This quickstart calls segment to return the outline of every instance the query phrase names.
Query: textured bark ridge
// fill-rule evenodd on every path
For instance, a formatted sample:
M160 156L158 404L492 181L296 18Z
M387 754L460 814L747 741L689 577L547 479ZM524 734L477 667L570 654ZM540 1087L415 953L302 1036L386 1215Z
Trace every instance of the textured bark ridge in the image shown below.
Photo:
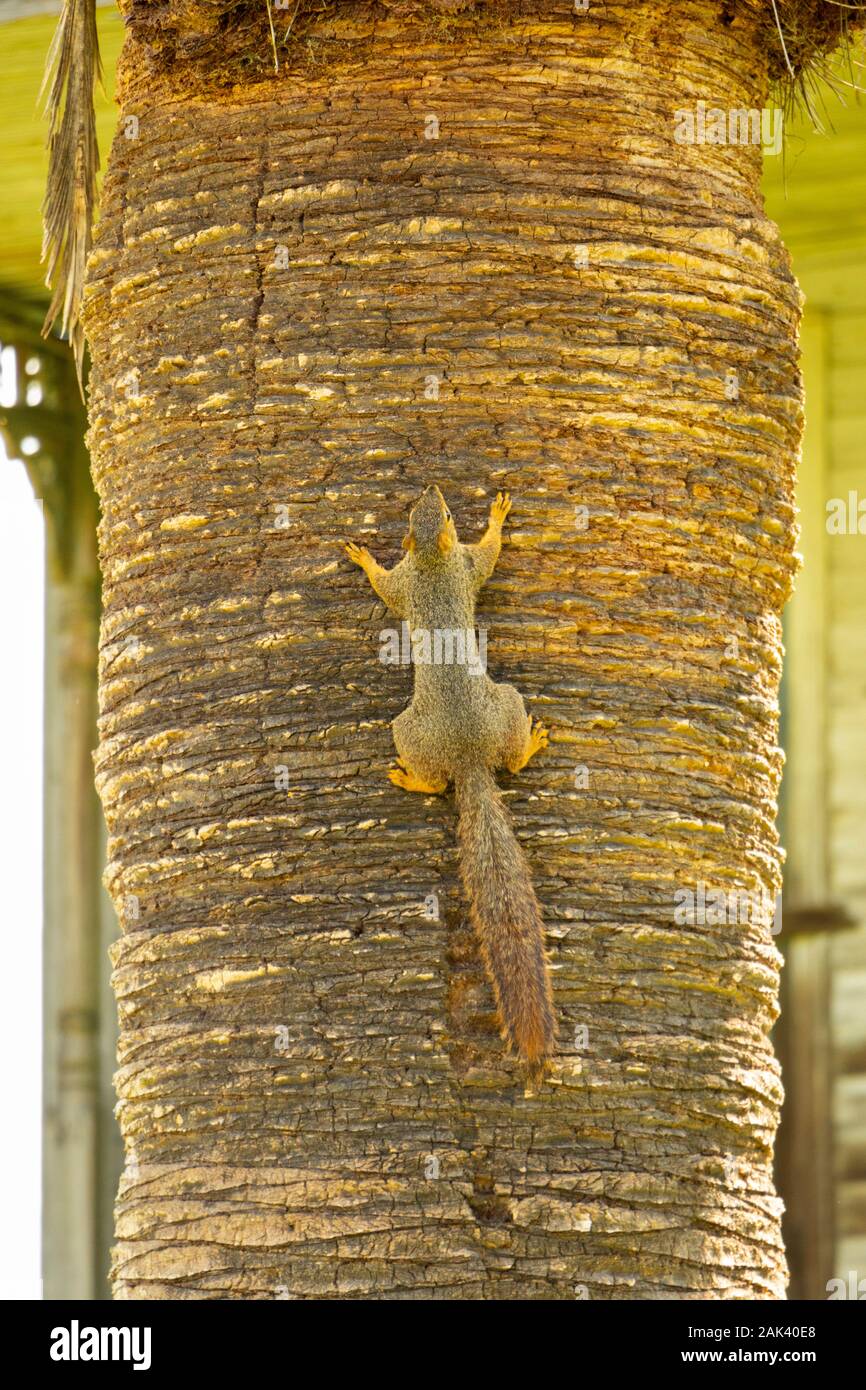
M355 19L330 20L344 57L331 67L233 87L189 89L187 69L147 65L133 28L126 55L121 128L111 155L85 313L93 357L90 440L101 501L104 583L98 783L110 829L108 882L124 924L113 956L121 1025L118 1109L129 1159L119 1195L115 1282L118 1297L780 1298L786 1275L770 1161L782 1090L771 1046L779 962L766 906L748 921L677 921L675 894L693 888L774 896L781 883L775 816L781 610L795 572L793 482L802 415L796 349L799 297L779 235L760 209L758 147L677 143L677 108L762 106L768 65L748 17L722 23L718 4L633 2L577 13L565 3L485 27L459 16L444 37L400 19L379 20L375 45L353 42ZM436 479L462 522L482 526L492 494L507 487L516 500L501 561L480 608L492 676L513 681L553 732L549 751L503 788L531 864L548 931L560 1041L550 1080L528 1095L500 1040L456 875L453 802L404 794L387 782L391 720L409 699L411 672L379 662L379 632L391 624L340 551L350 535L390 564L398 555L410 500Z

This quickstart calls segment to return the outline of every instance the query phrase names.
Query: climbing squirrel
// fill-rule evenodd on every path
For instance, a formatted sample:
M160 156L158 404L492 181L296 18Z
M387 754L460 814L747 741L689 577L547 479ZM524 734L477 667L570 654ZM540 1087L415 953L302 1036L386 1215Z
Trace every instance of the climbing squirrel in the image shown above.
M555 1020L540 910L525 857L492 774L500 766L516 774L548 741L547 729L529 716L515 686L494 683L478 665L475 643L475 601L493 571L501 549L502 528L511 508L510 495L499 493L491 507L487 529L478 544L461 544L441 490L432 484L411 509L403 559L390 571L379 565L366 548L346 542L348 559L363 569L375 592L400 619L408 622L414 653L440 634L467 635L466 661L443 661L416 658L413 702L391 724L399 761L388 773L391 782L408 791L439 795L453 782L459 816L458 838L462 879L471 904L471 915L498 1006L503 1035L535 1073L542 1069L555 1041Z

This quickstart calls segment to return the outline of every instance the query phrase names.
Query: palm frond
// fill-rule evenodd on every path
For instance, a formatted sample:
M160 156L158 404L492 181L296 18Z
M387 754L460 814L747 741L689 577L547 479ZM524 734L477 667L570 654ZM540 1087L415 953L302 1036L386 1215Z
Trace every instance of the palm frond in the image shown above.
M78 378L81 385L84 356L84 335L80 317L86 261L90 249L96 202L96 178L99 164L94 105L94 82L101 77L95 0L66 0L48 54L40 101L48 88L47 100L49 167L43 210L42 260L47 263L46 285L53 291L43 330L45 337L60 317L61 332L68 337L73 350Z

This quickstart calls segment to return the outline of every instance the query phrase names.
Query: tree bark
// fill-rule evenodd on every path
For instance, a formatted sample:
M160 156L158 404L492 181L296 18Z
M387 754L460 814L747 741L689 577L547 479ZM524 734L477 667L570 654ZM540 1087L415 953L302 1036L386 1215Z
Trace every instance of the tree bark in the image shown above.
M113 955L120 1016L119 1115L129 1158L117 1204L116 1296L123 1298L780 1298L786 1279L771 1161L782 1088L768 1035L777 1011L778 957L767 907L781 886L775 819L781 612L795 570L793 480L802 417L796 343L800 298L776 229L761 212L759 146L677 144L674 112L703 100L724 110L765 105L768 64L753 8L637 0L577 12L564 0L519 14L478 11L431 24L349 5L307 25L295 56L269 79L267 37L224 47L194 22L196 5L170 6L174 31L148 29L136 3L121 72L122 123L110 160L86 302L92 368L90 440L100 501L104 591L98 784L110 829L108 885L125 923ZM452 800L405 795L385 779L393 755L389 723L409 701L411 671L379 663L379 632L394 625L341 553L344 536L395 562L411 501L432 480L444 489L463 540L476 539L498 488L516 498L502 557L481 605L491 675L514 683L553 732L549 752L503 785L545 914L560 1034L550 1079L528 1092L501 1042L457 878ZM750 921L678 921L677 894L701 886L764 897Z

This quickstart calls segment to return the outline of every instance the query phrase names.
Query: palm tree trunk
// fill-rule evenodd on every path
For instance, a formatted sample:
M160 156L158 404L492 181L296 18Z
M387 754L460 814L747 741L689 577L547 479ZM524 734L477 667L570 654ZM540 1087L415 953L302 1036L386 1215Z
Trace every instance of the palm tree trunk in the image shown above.
M308 23L277 78L267 76L267 29L209 36L186 5L171 34L133 23L122 67L122 121L109 166L86 303L92 370L90 439L100 500L104 584L98 784L110 829L108 883L125 927L113 953L120 1020L119 1112L129 1160L119 1195L114 1276L117 1297L780 1298L786 1269L770 1165L782 1089L768 1034L776 1014L779 957L770 929L780 872L775 820L780 616L795 571L793 483L802 409L795 351L800 298L776 229L761 213L759 147L678 143L675 112L703 100L724 110L765 104L768 65L752 8L637 0L581 15L565 0L513 18L470 12L439 24L399 17L370 24L359 6ZM473 539L498 488L516 496L504 553L482 605L491 675L514 682L554 733L549 752L504 786L546 918L560 1029L551 1079L529 1094L501 1044L457 879L452 801L404 794L389 784L390 720L408 703L410 672L378 661L384 613L341 553L341 537L364 541L384 563L397 560L410 501L432 480L441 483L464 539ZM749 921L724 919L676 910L699 887L762 896Z

